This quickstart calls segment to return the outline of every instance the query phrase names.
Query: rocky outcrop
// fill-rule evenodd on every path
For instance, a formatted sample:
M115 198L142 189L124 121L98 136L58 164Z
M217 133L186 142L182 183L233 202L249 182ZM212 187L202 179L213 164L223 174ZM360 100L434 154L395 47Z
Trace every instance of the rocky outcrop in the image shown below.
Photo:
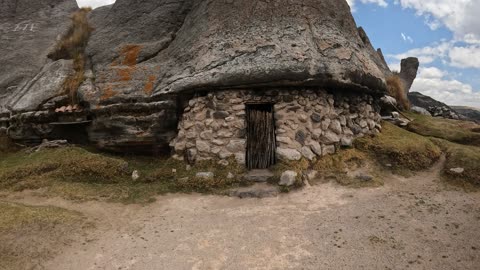
M10 107L21 110L35 110L38 105L56 95L56 85L47 85L52 83L57 85L59 78L57 73L64 73L65 63L52 63L46 57L51 47L56 43L57 39L65 30L69 23L69 16L77 7L75 0L43 0L39 1L21 0L1 0L0 5L0 61L1 65L0 80L0 111ZM47 89L45 93L38 89ZM57 82L48 82L51 80L57 80Z
M461 119L462 117L453 109L444 103L438 101L430 97L417 92L412 92L407 95L412 105L418 107L426 109L432 116L437 117L441 117L451 119Z
M78 90L78 101L85 110L75 111L56 110L67 102L61 88L65 78L70 75L72 62L66 60L50 61L46 57L69 24L68 16L76 7L75 0L46 0L38 1L14 0L2 0L0 20L4 33L0 39L1 60L9 70L0 74L0 105L10 110L9 132L16 140L38 142L43 138L56 139L56 124L69 124L101 148L113 151L157 152L168 149L168 145L177 132L178 113L184 110L179 101L188 100L196 93L243 89L261 94L274 89L325 89L333 93L355 93L362 97L367 93L372 99L386 92L385 75L389 70L380 51L375 51L363 29L358 29L346 1L328 0L310 0L298 1L280 0L270 3L252 0L238 1L203 0L117 0L115 4L94 10L89 17L90 24L95 28L86 48L85 80ZM300 149L303 156L313 156L305 149ZM332 147L328 146L325 152L332 152Z
M401 62L401 70L399 74L399 75L403 82L405 89L406 94L408 94L414 81L416 78L420 63L419 62L418 58L412 57L408 57L410 58L402 59Z
M300 3L284 0L279 1L274 5L256 1L219 1L215 0L201 1L157 1L150 0L137 4L132 0L119 0L112 6L93 13L92 22L97 31L93 34L87 50L92 62L92 67L96 74L97 95L86 99L92 104L98 103L105 93L111 93L115 96L149 96L203 89L266 86L309 85L342 87L363 91L381 92L385 90L384 75L372 55L378 56L360 36L346 1L318 1L310 0Z

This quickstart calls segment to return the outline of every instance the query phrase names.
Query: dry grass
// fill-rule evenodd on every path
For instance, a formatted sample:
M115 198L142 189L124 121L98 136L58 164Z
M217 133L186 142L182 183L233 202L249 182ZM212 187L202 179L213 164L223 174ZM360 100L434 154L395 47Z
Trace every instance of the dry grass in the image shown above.
M410 108L410 103L406 94L405 88L401 79L398 75L394 75L387 78L387 86L389 95L393 97L397 100L398 105L400 110L408 111Z
M79 213L55 207L43 207L29 206L21 204L4 202L0 202L0 269L36 269L41 266L40 262L50 259L72 239L76 232L92 226L85 218L84 216Z
M63 59L73 59L74 63L74 73L67 78L64 84L65 93L70 96L72 104L77 104L77 99L76 94L79 87L85 79L84 75L85 59L85 50L92 32L94 30L90 25L88 21L88 14L91 10L91 8L81 8L72 14L71 18L72 22L67 31L57 44L55 48L48 56L50 58L54 60Z
M333 180L342 185L353 187L364 187L379 186L383 184L381 180L379 169L372 165L371 159L368 154L355 149L345 149L337 152L336 154L323 157L314 164L313 165L313 169L318 171L322 181L323 182L327 180ZM356 178L359 175L368 175L374 178L370 181L362 181Z
M433 165L441 156L441 150L427 138L422 136L405 130L384 121L382 133L375 137L367 137L356 140L355 146L360 150L369 152L380 164L387 168L392 168L394 172L404 174L413 171L417 171L426 169Z

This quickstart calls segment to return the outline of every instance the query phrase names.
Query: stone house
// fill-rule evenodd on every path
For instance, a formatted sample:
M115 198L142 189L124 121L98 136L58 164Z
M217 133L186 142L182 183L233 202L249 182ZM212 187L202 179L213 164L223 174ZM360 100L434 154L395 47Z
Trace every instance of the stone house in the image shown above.
M0 24L9 26L4 34L9 39L0 39L0 61L5 62L5 71L0 75L0 131L20 142L38 142L45 138L54 139L67 133L58 131L59 127L69 129L69 134L84 136L79 139L106 151L144 153L167 153L191 163L202 160L235 158L249 168L266 168L281 160L314 159L334 152L341 147L351 145L355 138L378 131L380 119L378 101L386 92L386 77L390 72L381 51L374 49L363 29L357 27L346 0L261 1L185 0L144 0L140 6L133 0L117 0L115 4L91 11L88 19L94 30L85 49L84 80L77 91L78 110L67 110L69 100L61 88L75 71L72 59L46 59L47 54L70 21L68 16L76 7L75 0L47 0L35 4L35 8L14 10L14 4L0 7ZM35 25L34 31L22 32L15 31L15 23L26 17ZM23 56L22 61L13 62L5 58L15 53ZM27 0L5 0L13 3L17 1L27 4ZM32 50L32 43L36 43L36 50Z
M189 163L198 160L235 158L239 163L245 164L251 169L267 168L276 163L277 159L296 160L303 158L310 160L333 153L341 146L350 146L354 138L379 131L380 116L378 106L371 95L350 93L332 94L321 88L294 88L257 91L249 90L228 90L202 94L190 99L185 108L178 126L178 134L171 144L175 151L177 158L186 158Z

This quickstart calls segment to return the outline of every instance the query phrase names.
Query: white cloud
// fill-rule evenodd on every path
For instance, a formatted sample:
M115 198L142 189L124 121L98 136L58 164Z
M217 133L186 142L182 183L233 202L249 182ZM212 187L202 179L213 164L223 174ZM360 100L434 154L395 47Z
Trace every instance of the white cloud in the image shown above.
M444 25L454 33L456 39L461 40L473 39L478 41L480 38L480 16L478 16L480 9L480 1L476 0L395 0L394 3L400 5L404 8L410 8L416 10L417 15L421 16L425 16L425 21L434 31L442 24Z
M347 0L347 2L350 6L352 11L354 12L355 10L355 2L358 1L359 1L364 4L376 4L382 7L387 7L388 5L387 1L385 0Z
M440 79L447 75L448 73L439 69L435 67L424 67L426 68L421 68L419 72L419 76L420 78L431 79Z
M389 57L399 60L409 57L418 57L421 64L427 64L431 63L437 59L443 59L447 57L449 51L452 47L452 42L443 42L439 44L434 44L430 46L419 48L412 49L404 53L395 55L386 55Z
M474 90L472 86L453 79L446 78L448 73L437 68L433 67L427 67L423 68L420 68L418 77L413 83L411 91L419 92L449 105L466 105L476 107L480 107L480 92Z
M462 68L476 68L480 69L480 45L472 45L474 46L460 47L453 47L449 52L450 61L452 66Z
M409 36L403 33L401 33L401 36L403 40L407 42L412 43L414 42L412 38Z
M480 45L475 44L462 46L454 41L447 41L420 48L412 49L404 53L393 55L388 55L386 56L396 60L400 60L409 57L418 57L421 64L429 64L437 60L441 61L445 64L453 67L462 68L480 68ZM408 37L402 34L403 40L408 40Z
M100 6L109 5L114 3L116 1L114 0L77 0L78 6L81 7L89 7L96 8Z

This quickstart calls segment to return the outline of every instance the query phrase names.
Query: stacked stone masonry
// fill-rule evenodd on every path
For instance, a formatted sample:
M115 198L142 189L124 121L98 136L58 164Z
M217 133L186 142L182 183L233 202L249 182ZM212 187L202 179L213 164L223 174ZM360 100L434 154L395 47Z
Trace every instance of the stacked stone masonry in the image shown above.
M203 95L198 95L190 100L179 123L177 137L170 143L176 153L175 157L193 162L204 160L217 159L226 160L234 156L239 163L245 163L246 141L246 105L254 103L267 103L274 104L274 111L277 146L277 157L281 160L299 160L303 157L311 161L322 156L335 153L340 146L350 146L355 138L377 132L381 129L379 109L372 96L365 94L338 92L334 95L324 90L303 89L301 90L277 90L259 91L237 90L214 92Z

